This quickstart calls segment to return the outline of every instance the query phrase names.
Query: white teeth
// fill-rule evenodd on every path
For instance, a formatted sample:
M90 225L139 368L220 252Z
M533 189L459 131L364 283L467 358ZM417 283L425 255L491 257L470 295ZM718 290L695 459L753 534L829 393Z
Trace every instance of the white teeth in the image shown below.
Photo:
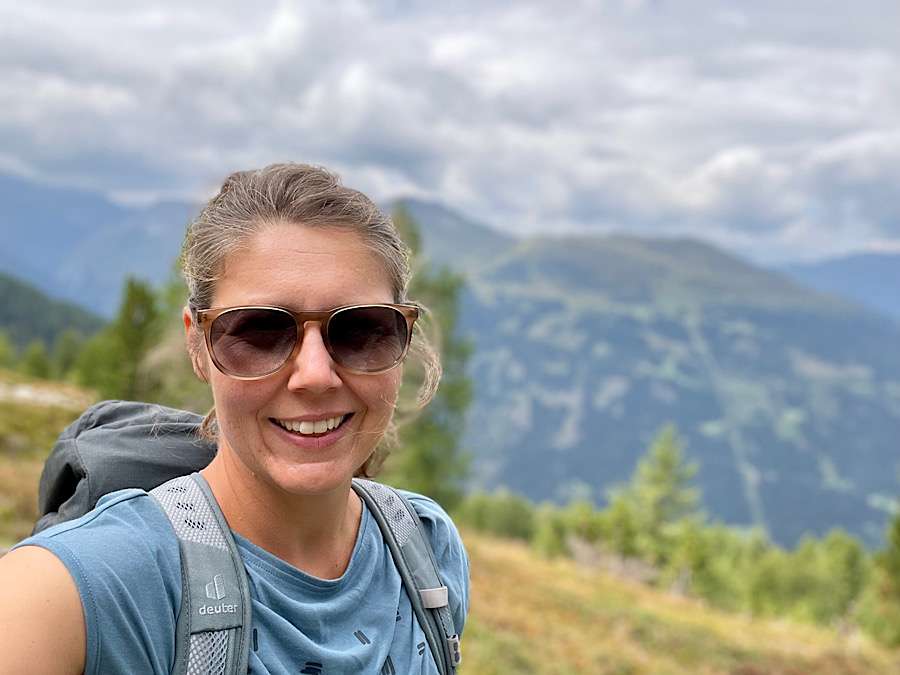
M315 434L320 434L335 428L341 424L345 417L344 415L335 417L314 421L291 421L275 420L279 425L288 430L297 433L306 435Z

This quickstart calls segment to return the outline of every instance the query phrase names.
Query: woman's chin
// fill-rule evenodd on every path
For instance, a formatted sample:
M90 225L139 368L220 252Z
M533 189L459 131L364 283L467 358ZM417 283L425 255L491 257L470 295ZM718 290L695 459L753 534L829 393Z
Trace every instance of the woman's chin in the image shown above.
M284 492L292 495L303 496L308 496L332 493L336 490L348 488L355 469L348 463L337 461L318 461L299 464L288 462L274 462L267 467L270 481Z

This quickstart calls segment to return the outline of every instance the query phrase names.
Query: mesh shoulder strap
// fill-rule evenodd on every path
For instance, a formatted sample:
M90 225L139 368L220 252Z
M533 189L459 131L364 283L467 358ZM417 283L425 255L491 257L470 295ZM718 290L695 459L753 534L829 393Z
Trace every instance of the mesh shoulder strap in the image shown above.
M179 540L182 566L182 603L176 626L176 645L173 675L232 675L247 673L249 652L248 634L251 623L251 605L247 578L240 555L223 515L206 482L198 473L169 480L150 492L159 504L171 523Z
M379 526L407 591L413 609L442 675L453 675L461 660L459 639L449 607L448 589L441 580L431 547L425 536L421 522L414 508L400 493L388 486L371 481L354 478L353 483L354 490L366 504Z

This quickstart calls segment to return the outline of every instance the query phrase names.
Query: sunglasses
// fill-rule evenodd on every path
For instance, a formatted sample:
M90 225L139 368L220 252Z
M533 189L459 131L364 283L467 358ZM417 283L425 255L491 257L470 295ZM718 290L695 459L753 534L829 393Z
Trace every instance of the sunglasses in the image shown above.
M397 366L406 355L411 341L413 325L420 313L416 306L403 304L367 304L338 307L330 310L296 312L280 307L250 306L192 310L195 322L204 332L207 346L214 365L224 374L240 380L256 380L275 373L296 357L301 345L304 325L309 321L320 322L324 344L333 361L342 368L355 373L368 374L382 373Z

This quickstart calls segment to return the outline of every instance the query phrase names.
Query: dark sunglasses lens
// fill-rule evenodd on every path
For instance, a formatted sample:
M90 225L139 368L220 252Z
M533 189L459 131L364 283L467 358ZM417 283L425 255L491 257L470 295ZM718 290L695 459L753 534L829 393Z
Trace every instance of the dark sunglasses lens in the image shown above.
M287 360L297 340L297 326L292 316L286 312L269 309L239 309L223 313L214 320L210 328L210 341L214 355L223 368L233 374L246 377L261 376L275 371Z
M350 308L336 313L331 319L328 326L328 338L334 359L342 366L365 372L372 372L389 368L397 363L403 355L407 342L407 323L404 315L392 307L368 307Z

